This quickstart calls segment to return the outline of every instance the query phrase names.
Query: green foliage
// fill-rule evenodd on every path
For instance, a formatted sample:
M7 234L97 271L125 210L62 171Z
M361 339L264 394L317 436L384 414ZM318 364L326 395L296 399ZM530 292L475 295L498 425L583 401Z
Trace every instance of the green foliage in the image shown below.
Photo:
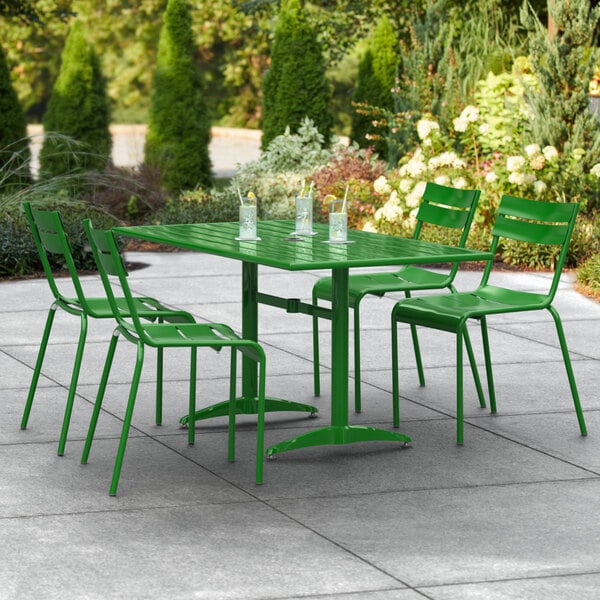
M307 20L298 0L285 0L282 5L271 51L271 65L264 78L263 87L263 129L262 146L264 150L274 138L284 133L288 126L293 133L297 130L304 118L309 117L323 136L326 145L331 139L333 119L330 110L331 91L325 76L325 66L316 33Z
M145 160L152 167L160 169L162 185L168 190L174 192L199 186L209 186L212 180L212 171L208 148L210 137L210 125L203 96L203 84L200 72L194 63L194 44L190 11L185 0L169 0L160 37L156 69L153 81L152 102L145 148Z
M26 136L26 125L25 118L16 94L12 85L5 55L0 46L0 189L10 185L20 185L26 183L30 180L29 160L30 154L28 140Z
M378 154L384 159L392 159L386 138L386 132L377 130L373 125L371 115L360 108L362 104L388 110L392 110L394 106L394 100L392 94L399 60L398 51L398 40L390 21L387 16L383 16L379 21L364 55L359 64L358 76L353 98L356 108L352 116L352 124L351 139L361 147L374 146Z
M238 212L239 202L237 194L232 190L207 192L203 190L185 191L176 198L169 200L162 208L152 215L152 222L159 224L196 223L234 221L238 219Z
M60 133L77 141L82 146L78 155L79 162L73 163L65 140L58 136L46 136L40 152L40 175L46 178L63 174L76 170L81 172L103 169L110 157L112 142L109 129L110 114L105 82L96 53L86 40L85 31L79 22L75 21L67 39L63 53L61 67L44 120L44 128L46 132Z
M600 130L597 117L591 114L588 107L589 83L593 76L597 60L597 53L594 43L596 29L600 20L600 7L591 8L589 0L572 0L565 2L558 0L549 0L548 7L556 32L551 36L533 13L525 5L521 12L521 20L528 31L532 66L540 86L527 95L533 110L533 118L531 124L531 139L541 144L553 145L560 152L568 156L580 149L585 149L584 168L589 168L600 161Z
M293 218L295 195L300 191L303 181L311 176L314 170L327 162L332 152L324 148L324 138L310 119L306 118L301 121L297 133L291 133L288 127L283 134L274 138L257 161L243 164L231 182L230 193L237 198L237 190L244 194L252 190L258 198L258 213L261 218Z
M7 208L0 208L0 277L29 275L38 273L43 269L26 219L19 207L12 206ZM88 249L88 242L80 222L85 218L92 218L97 226L104 228L109 228L117 225L116 221L102 212L96 210L84 203L57 204L50 200L43 202L37 202L38 206L50 209L60 208L67 235L71 244L75 263L78 269L87 270L95 270L95 264L92 256ZM66 267L50 254L49 258L53 270L59 271Z

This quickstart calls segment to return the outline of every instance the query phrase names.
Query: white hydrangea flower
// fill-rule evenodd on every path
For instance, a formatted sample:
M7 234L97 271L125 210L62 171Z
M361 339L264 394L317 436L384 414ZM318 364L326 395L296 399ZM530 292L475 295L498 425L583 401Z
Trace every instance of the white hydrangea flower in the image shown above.
M537 144L530 144L525 147L525 152L528 158L532 159L531 158L539 154L540 154L541 150L540 146Z
M557 149L553 146L550 146L550 145L543 148L542 152L547 161L551 162L559 156Z
M378 232L377 228L373 222L371 221L367 221L363 226L363 231L372 232L372 233L376 233Z
M439 155L439 161L440 165L447 166L455 166L455 162L459 160L459 159L455 152L451 151L446 151Z
M402 209L396 204L388 201L384 205L381 210L384 218L388 221L393 221L401 219L403 215Z
M490 183L495 183L498 179L498 177L496 173L492 171L490 171L490 172L486 174L485 179L486 182L492 184Z
M466 168L467 164L464 160L458 157L452 162L452 167L456 169L462 169Z
M533 185L534 190L537 196L541 196L546 190L547 189L547 185L544 181L540 180L536 180Z
M427 165L419 159L412 159L405 165L407 174L414 178L420 177L427 169Z
M440 130L439 125L436 121L426 119L422 119L417 122L417 131L418 135L421 140L427 140L433 130Z
M387 202L399 206L400 202L399 201L398 194L396 190L392 190L392 191L389 198Z
M510 173L508 180L511 183L519 186L523 186L525 183L525 175L521 172L516 171Z
M521 171L525 165L525 158L519 155L514 156L508 156L506 165L509 172L514 172Z
M375 221L380 221L383 217L383 207L380 208L375 211L374 216Z
M414 187L408 195L407 193L405 200L407 207L411 208L418 207L420 203L426 186L426 182L420 181Z
M460 117L465 119L470 122L476 122L479 118L479 109L472 105L467 105L463 110Z
M590 174L594 175L596 178L600 178L600 163L597 163L591 168L590 173Z
M376 193L382 195L391 193L391 188L389 185L385 176L382 175L376 179L373 184L373 188Z
M452 181L453 187L457 188L458 189L466 189L467 187L467 182L465 178L463 177L458 177Z
M450 184L450 179L447 175L443 174L438 176L434 179L435 184L447 186Z
M453 119L453 126L455 131L458 132L464 132L468 129L469 122L466 118L460 117Z
M479 126L478 130L480 134L485 135L491 132L491 128L489 124L490 123L483 123Z
M407 178L404 178L400 180L399 185L399 190L403 193L405 194L409 192L413 185L413 181L412 180Z
M546 159L543 154L539 153L530 157L530 164L531 168L535 170L539 170L543 169L546 163Z
M434 170L440 167L441 165L440 157L439 156L435 156L431 158L430 158L428 162L428 167L432 170Z
M527 173L525 174L524 175L524 185L533 185L537 180L536 176L532 173Z

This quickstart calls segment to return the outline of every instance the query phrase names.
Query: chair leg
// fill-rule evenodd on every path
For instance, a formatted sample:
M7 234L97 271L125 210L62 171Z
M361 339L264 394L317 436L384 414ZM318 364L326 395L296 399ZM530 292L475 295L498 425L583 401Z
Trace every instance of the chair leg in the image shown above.
M488 383L488 389L490 404L490 409L492 413L496 413L496 406L495 389L493 377L490 348L486 316L480 318L480 320L482 335L485 360L486 370L486 375Z
M263 484L264 450L264 435L265 413L265 396L266 374L266 362L264 354L261 348L259 351L260 356L259 369L259 388L257 414L257 438L256 461L256 484Z
M456 355L457 365L456 378L457 426L457 445L463 445L464 427L463 394L463 368L462 364L463 358L463 330L464 325L457 332L456 349Z
M551 305L548 309L554 319L560 344L564 362L569 382L571 392L578 420L580 431L583 436L587 435L587 430L577 388L564 332L559 314Z
M354 360L355 390L355 412L360 413L362 408L361 395L361 371L360 336L360 311L359 313L360 298L358 298L355 303L354 310Z
M410 326L411 336L417 369L418 373L419 385L424 388L425 382L424 372L418 337L416 325L411 324ZM411 295L410 291L405 291L405 297L410 299Z
M191 348L189 390L189 400L188 413L190 416L190 420L188 426L188 444L192 446L195 442L195 421L192 417L196 412L196 392L197 358L197 348L193 346Z
M72 373L67 401L65 409L57 453L60 457L64 454L70 422L76 391L87 333L87 315L82 312L80 316L81 321L79 338Z
M479 374L476 363L476 361L467 327L465 323L464 334L464 340L475 385L481 408L486 408L485 399Z
M121 435L109 491L109 496L115 496L116 494L125 451L135 403L138 388L142 369L144 354L144 346L141 342L137 342L137 354L133 377Z
M229 407L228 418L228 459L231 463L235 461L235 445L236 411L236 393L237 371L237 353L236 348L231 346L230 371Z
M155 421L156 425L162 425L163 388L163 361L164 349L160 346L157 350L157 373L156 390L155 413Z
M118 332L114 332L111 338L99 386L95 402L81 459L82 464L87 463L97 423L103 400L109 375L111 368L119 336Z
M319 320L318 316L313 314L312 318L313 336L313 382L314 396L320 396L320 367L319 360L320 362L319 347ZM312 300L314 306L316 306L318 301L314 293Z
M398 369L398 338L397 325L395 317L395 310L393 310L391 320L391 342L392 362L391 366L392 376L392 391L393 413L393 426L398 429L399 425L399 392Z
M35 365L25 406L20 425L21 429L26 429L39 378L48 342L57 308L57 305L53 304L49 310L46 321L38 354Z

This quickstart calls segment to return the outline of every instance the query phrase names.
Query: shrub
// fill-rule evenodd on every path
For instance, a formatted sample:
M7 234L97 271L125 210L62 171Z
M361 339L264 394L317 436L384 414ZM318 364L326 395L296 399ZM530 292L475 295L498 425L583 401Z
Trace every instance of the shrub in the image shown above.
M101 71L98 58L93 48L88 42L81 23L75 20L67 38L62 57L62 62L59 75L54 87L44 119L44 128L46 132L63 134L45 136L40 153L40 175L45 178L78 171L102 170L109 160L111 153L112 141L109 129L110 119L109 103L106 88L106 83ZM72 152L70 140L74 140L79 146L77 154Z
M274 138L284 133L288 127L292 133L296 132L305 116L312 120L323 137L326 146L331 140L333 120L330 110L331 91L325 76L325 65L316 33L306 19L299 0L286 0L282 4L271 51L271 65L264 78L263 85L263 128L262 146L265 150Z
M3 50L0 45L0 189L13 184L26 184L30 179L30 172L29 165L30 153L26 129L26 121L17 96L12 84L6 58Z
M152 167L160 171L162 184L166 190L177 193L186 189L193 189L199 186L208 187L212 182L212 169L208 149L210 138L210 124L204 98L202 77L194 62L194 42L190 10L185 0L169 0L164 16L164 22L160 36L156 69L153 80L149 124L145 147L145 160Z
M238 220L238 211L239 201L237 195L230 190L226 191L209 193L201 190L183 192L179 197L168 200L162 208L152 215L152 222L157 224L202 223L230 221Z

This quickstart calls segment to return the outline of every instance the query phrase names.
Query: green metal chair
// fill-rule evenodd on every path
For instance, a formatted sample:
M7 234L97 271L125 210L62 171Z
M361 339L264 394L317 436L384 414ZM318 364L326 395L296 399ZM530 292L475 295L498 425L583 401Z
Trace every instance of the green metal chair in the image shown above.
M399 426L398 342L397 333L397 322L407 323L411 326L423 326L456 334L456 360L457 444L463 444L463 382L462 359L463 338L467 335L467 324L470 319L477 319L480 323L482 335L491 411L496 412L496 404L486 317L492 315L528 311L548 310L554 320L581 433L586 436L586 427L560 317L552 303L556 293L578 210L578 203L562 204L528 200L505 195L501 200L493 230L491 250L494 255L502 238L524 243L557 246L557 255L554 274L547 293L534 293L490 285L489 280L493 265L493 258L487 263L479 286L474 291L451 294L442 294L402 300L397 303L392 312L392 367L393 389L393 426Z
M32 406L56 312L60 308L69 314L80 317L80 330L58 448L58 456L64 454L70 421L85 344L89 317L101 319L113 318L113 313L106 297L87 297L78 275L69 241L66 236L60 215L57 211L39 210L26 201L23 208L31 230L44 272L54 298L48 313L21 422L21 428L26 430ZM175 322L194 322L192 315L184 311L169 309L152 297L135 297L134 302L138 314L145 319ZM156 419L157 424L162 423L162 352L158 352L157 360ZM57 255L64 264L70 277L59 280L55 279L47 254ZM121 310L127 310L126 298L117 298L117 302ZM63 293L66 287L70 288L67 294Z
M458 269L458 263L455 263L448 273L438 273L416 266L405 266L397 272L380 272L350 275L349 280L349 306L354 309L354 358L355 380L355 412L361 412L360 341L360 302L367 294L382 297L388 292L404 292L406 297L410 297L412 291L449 288L452 292L456 291L452 284ZM417 222L413 237L417 239L424 233L424 226L437 226L461 231L459 246L465 245L480 195L480 190L464 190L452 188L433 183L427 183L417 215ZM318 318L315 314L313 318L313 348L314 394L320 396L319 341ZM319 300L332 301L332 277L325 277L318 280L312 290L312 302L316 305ZM416 329L411 329L420 385L425 385ZM481 406L486 406L480 386L478 389ZM476 369L474 371L475 380L479 381Z
M93 438L117 344L120 335L137 346L137 356L110 488L109 495L116 495L119 479L143 364L145 346L160 349L189 347L191 352L188 414L193 415L196 410L196 376L197 350L201 347L208 347L218 351L224 347L231 347L228 447L228 457L232 462L235 457L235 412L237 351L257 363L259 370L259 384L257 406L258 421L256 455L256 484L262 483L263 475L265 393L265 373L266 359L262 347L255 341L239 338L229 326L223 324L177 323L149 323L142 320L137 310L137 305L128 285L127 276L113 233L93 228L89 220L85 220L83 224L89 239L93 252L117 326L111 339L83 452L81 462L87 463ZM128 311L123 313L117 301L115 290L117 282L125 297ZM188 426L188 443L193 444L195 440L195 427Z

